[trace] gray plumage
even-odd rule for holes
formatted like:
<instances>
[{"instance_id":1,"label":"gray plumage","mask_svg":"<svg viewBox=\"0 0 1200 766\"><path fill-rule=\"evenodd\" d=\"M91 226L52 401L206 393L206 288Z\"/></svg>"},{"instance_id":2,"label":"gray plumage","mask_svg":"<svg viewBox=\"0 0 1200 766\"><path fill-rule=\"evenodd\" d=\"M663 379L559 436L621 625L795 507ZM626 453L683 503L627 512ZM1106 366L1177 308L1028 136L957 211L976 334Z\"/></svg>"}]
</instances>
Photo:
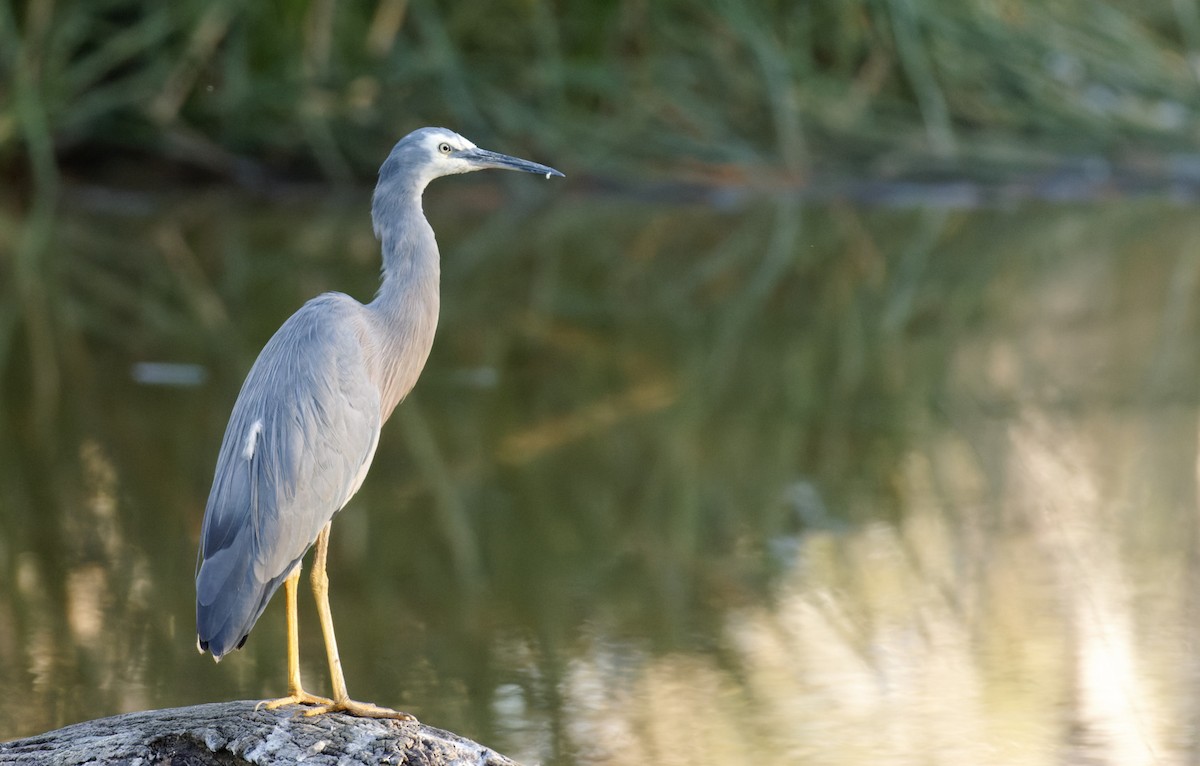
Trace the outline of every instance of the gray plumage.
<instances>
[{"instance_id":1,"label":"gray plumage","mask_svg":"<svg viewBox=\"0 0 1200 766\"><path fill-rule=\"evenodd\" d=\"M198 644L217 659L241 646L277 588L294 571L323 528L360 488L375 453L382 424L415 384L431 350L439 311L439 254L433 232L421 209L421 195L428 182L439 176L493 167L562 176L549 167L481 150L455 132L424 127L398 142L381 168L372 206L373 227L383 249L383 282L373 301L365 305L342 293L326 293L309 301L284 323L264 347L242 386L224 435L202 527L196 580Z\"/></svg>"}]
</instances>

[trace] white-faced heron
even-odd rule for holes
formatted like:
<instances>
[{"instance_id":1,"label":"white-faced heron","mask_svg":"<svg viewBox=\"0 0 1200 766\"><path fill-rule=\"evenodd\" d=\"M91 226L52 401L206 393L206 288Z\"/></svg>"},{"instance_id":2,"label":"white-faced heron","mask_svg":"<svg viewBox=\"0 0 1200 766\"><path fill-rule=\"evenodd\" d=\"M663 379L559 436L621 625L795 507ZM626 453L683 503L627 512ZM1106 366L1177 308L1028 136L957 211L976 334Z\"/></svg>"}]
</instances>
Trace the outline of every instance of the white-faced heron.
<instances>
[{"instance_id":1,"label":"white-faced heron","mask_svg":"<svg viewBox=\"0 0 1200 766\"><path fill-rule=\"evenodd\" d=\"M341 711L363 716L408 718L412 716L348 698L329 609L326 561L331 521L361 486L375 452L382 425L415 384L430 354L439 312L440 260L434 233L422 211L421 196L429 181L442 176L494 168L563 176L551 167L483 150L456 133L442 128L423 128L399 140L381 167L372 205L373 228L382 245L382 284L374 300L364 305L342 293L328 292L310 300L286 321L264 347L241 388L224 435L202 526L196 578L198 647L216 659L241 646L277 588L284 584L287 616L288 696L266 704L273 707L292 703L316 705L307 714ZM330 668L332 700L307 693L302 687L299 669L296 600L302 558L315 541L312 584Z\"/></svg>"}]
</instances>

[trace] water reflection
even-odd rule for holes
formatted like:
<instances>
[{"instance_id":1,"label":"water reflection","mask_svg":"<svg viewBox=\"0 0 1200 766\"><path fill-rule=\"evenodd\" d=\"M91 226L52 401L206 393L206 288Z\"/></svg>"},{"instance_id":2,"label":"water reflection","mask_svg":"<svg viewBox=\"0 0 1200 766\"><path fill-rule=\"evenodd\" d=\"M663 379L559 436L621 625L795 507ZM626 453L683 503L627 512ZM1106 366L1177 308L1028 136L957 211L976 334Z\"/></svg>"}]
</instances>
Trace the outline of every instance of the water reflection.
<instances>
[{"instance_id":1,"label":"water reflection","mask_svg":"<svg viewBox=\"0 0 1200 766\"><path fill-rule=\"evenodd\" d=\"M530 762L570 763L1179 763L1194 761L1194 666L1188 644L1194 621L1197 319L1191 307L1200 273L1200 228L1188 211L1152 201L988 211L875 210L766 201L741 211L506 194L460 179L428 200L444 253L444 316L429 370L384 434L371 476L332 534L331 582L348 682L354 696L402 708ZM0 463L0 655L0 737L125 710L283 692L283 617L273 605L243 651L215 667L192 649L192 575L198 526L225 417L248 364L284 316L323 288L370 296L378 269L363 196L238 200L221 193L110 208L72 196L52 230L57 266L40 271L44 294L54 296L50 350L62 371L61 392L45 403L23 316L6 344ZM307 601L302 602L303 670L314 689L324 683L319 633ZM145 385L129 372L148 361L189 372L187 385ZM8 209L0 236L15 237L23 219Z\"/></svg>"},{"instance_id":2,"label":"water reflection","mask_svg":"<svg viewBox=\"0 0 1200 766\"><path fill-rule=\"evenodd\" d=\"M1156 543L1150 560L1130 551L1114 527L1123 512L1142 511L1109 494L1129 479L1119 472L1131 455L1095 455L1096 447L1124 430L1118 422L1085 423L1027 412L1000 437L1009 466L1001 505L992 505L962 443L942 443L930 453L913 453L898 468L897 484L909 510L898 524L870 522L847 534L816 533L801 539L798 566L780 580L769 602L727 612L717 652L672 652L638 662L635 672L614 672L611 649L591 647L573 663L567 682L570 717L586 762L883 763L1192 762L1172 723L1192 694L1170 662L1188 657L1189 536ZM998 511L998 518L973 511Z\"/></svg>"}]
</instances>

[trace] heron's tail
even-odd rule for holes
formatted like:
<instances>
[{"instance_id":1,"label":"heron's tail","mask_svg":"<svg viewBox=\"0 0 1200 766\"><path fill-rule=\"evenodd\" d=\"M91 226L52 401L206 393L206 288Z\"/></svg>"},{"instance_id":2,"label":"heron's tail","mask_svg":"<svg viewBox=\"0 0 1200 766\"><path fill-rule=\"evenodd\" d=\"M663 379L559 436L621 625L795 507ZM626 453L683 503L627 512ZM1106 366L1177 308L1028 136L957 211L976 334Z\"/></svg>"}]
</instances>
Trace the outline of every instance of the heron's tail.
<instances>
[{"instance_id":1,"label":"heron's tail","mask_svg":"<svg viewBox=\"0 0 1200 766\"><path fill-rule=\"evenodd\" d=\"M261 615L270 599L295 566L290 566L280 575L265 581L256 576L252 558L239 539L230 546L203 558L196 578L197 592L196 612L197 624L197 646L201 653L208 651L216 661L233 650L242 648L251 630Z\"/></svg>"}]
</instances>

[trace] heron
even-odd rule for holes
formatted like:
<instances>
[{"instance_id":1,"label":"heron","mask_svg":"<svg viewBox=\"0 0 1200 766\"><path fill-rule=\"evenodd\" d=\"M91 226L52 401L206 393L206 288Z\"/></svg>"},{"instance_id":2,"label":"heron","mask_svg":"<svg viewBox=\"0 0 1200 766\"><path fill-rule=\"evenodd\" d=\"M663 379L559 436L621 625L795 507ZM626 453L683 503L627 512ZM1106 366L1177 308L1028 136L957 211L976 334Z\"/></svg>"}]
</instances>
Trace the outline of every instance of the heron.
<instances>
[{"instance_id":1,"label":"heron","mask_svg":"<svg viewBox=\"0 0 1200 766\"><path fill-rule=\"evenodd\" d=\"M272 708L292 704L307 705L306 716L339 711L365 717L412 719L407 713L349 699L330 612L326 566L332 520L360 489L375 454L383 424L416 383L432 348L439 311L440 254L432 229L422 210L422 194L430 181L443 176L493 168L563 176L551 167L482 149L446 128L421 128L397 142L380 169L370 212L382 253L382 282L373 300L365 304L339 292L327 292L308 301L281 325L263 348L244 381L225 430L202 523L196 575L197 648L218 660L243 644L275 592L283 585L286 601L288 696L263 703ZM332 698L311 694L303 688L299 666L297 600L302 558L315 546L310 578L329 665Z\"/></svg>"}]
</instances>

